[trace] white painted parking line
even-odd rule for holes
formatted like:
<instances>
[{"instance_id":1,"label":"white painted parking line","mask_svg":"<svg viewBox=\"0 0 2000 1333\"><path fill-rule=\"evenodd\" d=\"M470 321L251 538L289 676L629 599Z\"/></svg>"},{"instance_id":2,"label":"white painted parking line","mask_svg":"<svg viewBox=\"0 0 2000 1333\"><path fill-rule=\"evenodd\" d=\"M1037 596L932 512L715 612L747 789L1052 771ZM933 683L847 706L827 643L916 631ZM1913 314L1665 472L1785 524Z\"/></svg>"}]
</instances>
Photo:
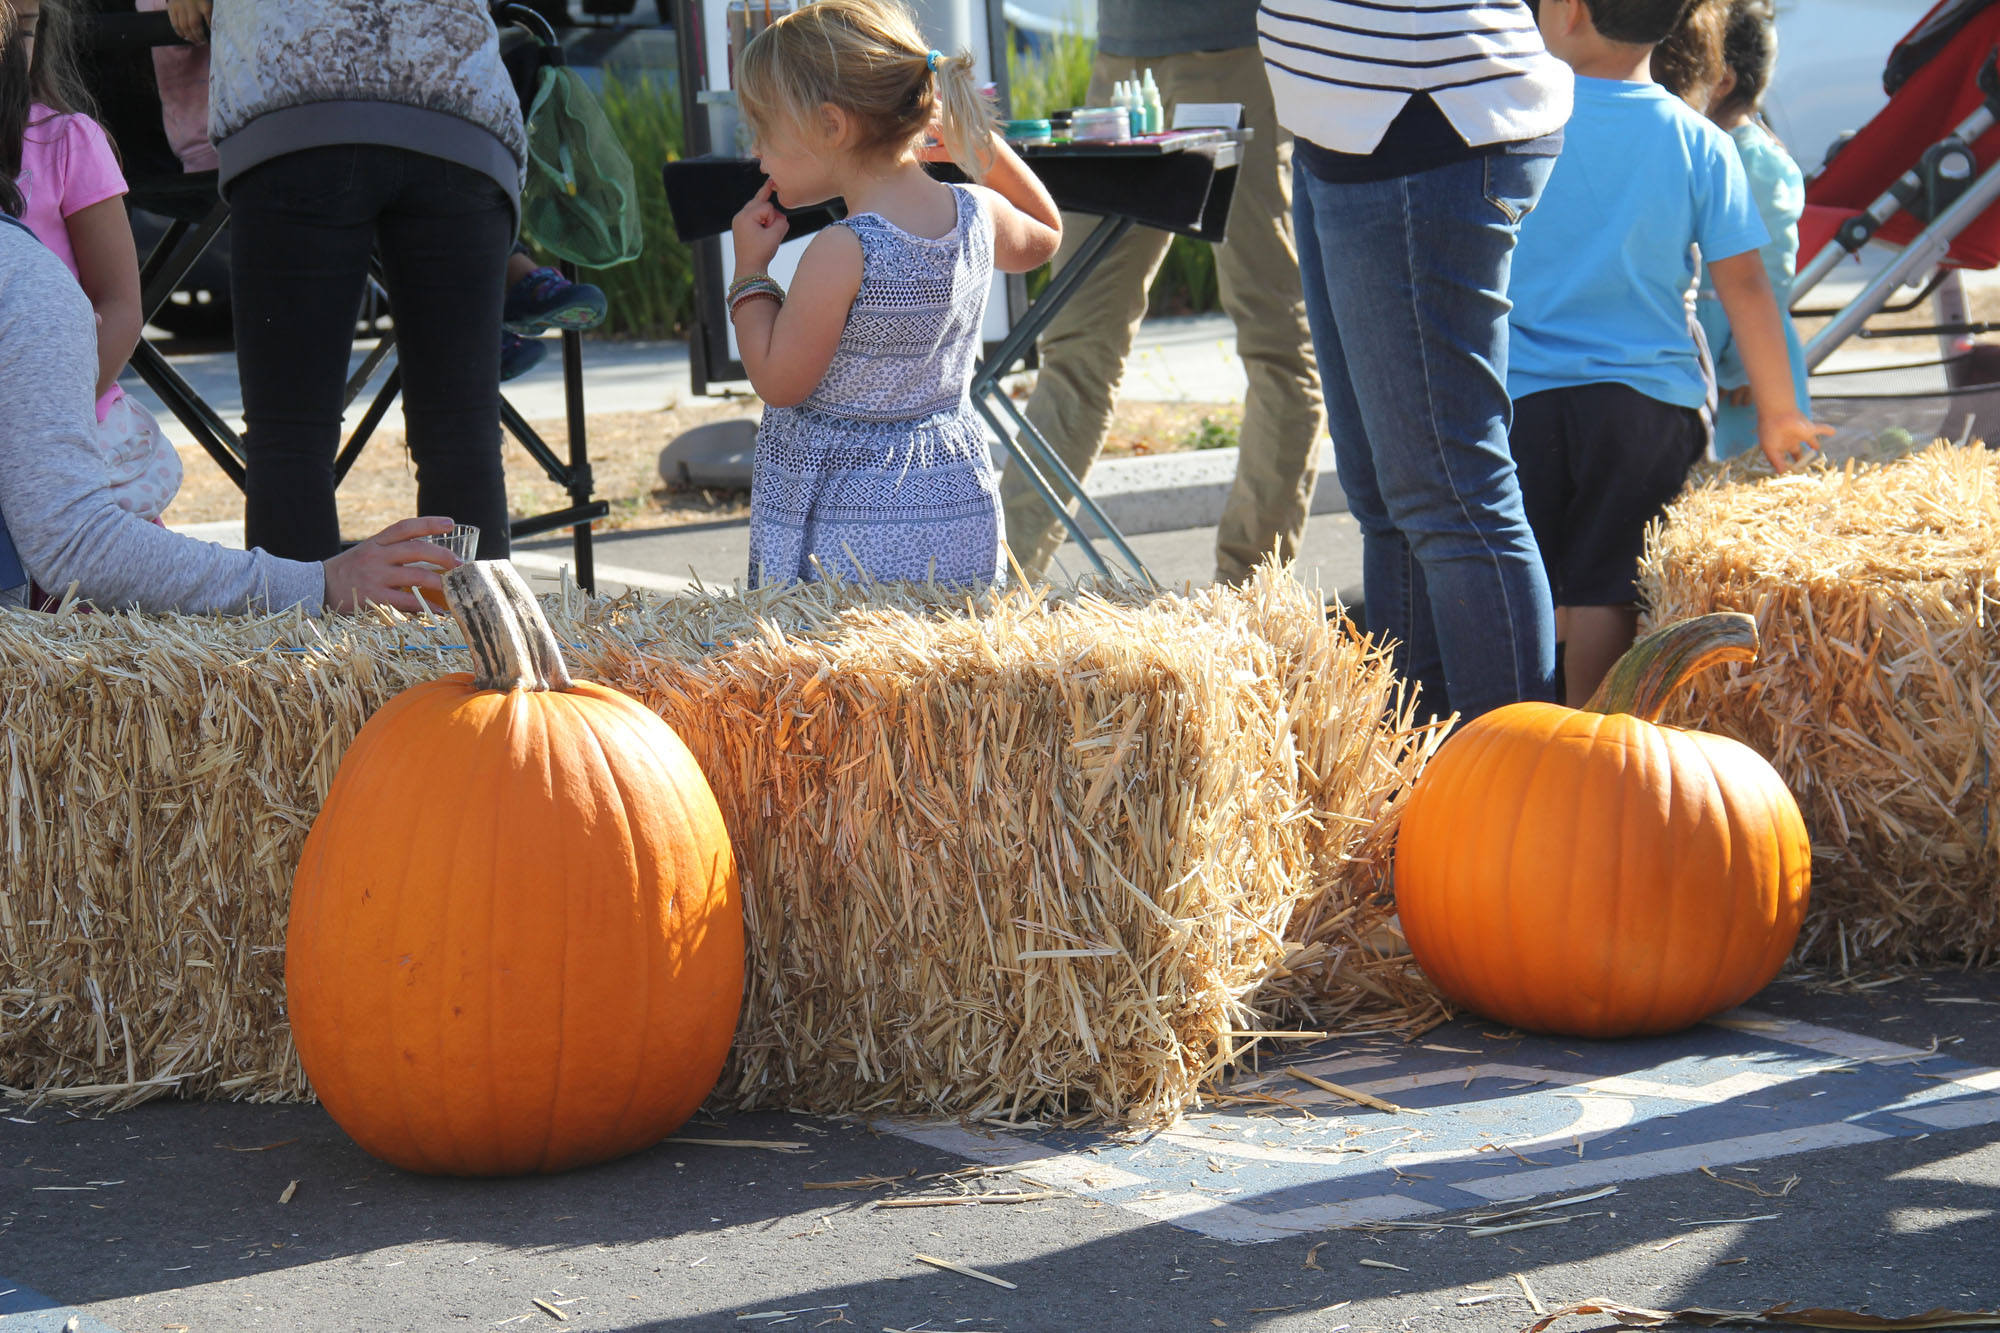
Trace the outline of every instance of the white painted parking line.
<instances>
[{"instance_id":1,"label":"white painted parking line","mask_svg":"<svg viewBox=\"0 0 2000 1333\"><path fill-rule=\"evenodd\" d=\"M900 1123L886 1128L979 1163L1014 1165L1031 1179L1218 1239L1256 1241L1330 1228L1475 1210L1496 1201L1542 1196L2000 1122L2000 1071L1964 1065L1941 1052L1739 1010L1718 1023L1662 1038L1597 1044L1528 1037L1488 1038L1472 1023L1441 1040L1412 1046L1387 1038L1351 1039L1325 1057L1245 1076L1230 1091L1271 1090L1291 1106L1235 1102L1141 1136ZM1363 1107L1289 1077L1291 1069L1338 1077L1351 1088L1409 1108L1403 1114Z\"/></svg>"},{"instance_id":2,"label":"white painted parking line","mask_svg":"<svg viewBox=\"0 0 2000 1333\"><path fill-rule=\"evenodd\" d=\"M1845 1147L1890 1138L1887 1133L1842 1123L1729 1138L1526 1172L1518 1172L1459 1182L1456 1187L1491 1200L1562 1192L1723 1166L1729 1166L1828 1148Z\"/></svg>"}]
</instances>

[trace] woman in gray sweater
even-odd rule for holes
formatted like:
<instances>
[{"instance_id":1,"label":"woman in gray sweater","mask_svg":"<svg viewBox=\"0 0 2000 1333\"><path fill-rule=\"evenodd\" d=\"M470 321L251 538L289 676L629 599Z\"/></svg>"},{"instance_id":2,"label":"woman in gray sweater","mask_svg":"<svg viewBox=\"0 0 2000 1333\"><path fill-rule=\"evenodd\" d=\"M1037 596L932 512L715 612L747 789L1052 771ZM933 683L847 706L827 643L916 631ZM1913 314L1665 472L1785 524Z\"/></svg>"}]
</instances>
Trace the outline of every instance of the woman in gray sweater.
<instances>
[{"instance_id":1,"label":"woman in gray sweater","mask_svg":"<svg viewBox=\"0 0 2000 1333\"><path fill-rule=\"evenodd\" d=\"M371 253L381 258L396 325L408 443L417 471L417 509L479 526L481 558L504 558L508 548L508 510L500 452L498 358L505 267L516 229L525 139L519 103L499 57L497 33L485 0L216 0L211 17L210 133L218 151L221 189L231 206L231 284L247 432L246 537L249 544L301 560L325 559L339 548L334 473L349 356Z\"/></svg>"},{"instance_id":2,"label":"woman in gray sweater","mask_svg":"<svg viewBox=\"0 0 2000 1333\"><path fill-rule=\"evenodd\" d=\"M97 348L92 307L67 268L24 227L0 214L0 606L22 606L30 579L56 593L75 585L83 598L104 609L225 613L303 606L310 611L357 609L369 601L415 611L422 605L407 585L437 589L438 572L407 567L417 561L450 567L453 557L421 538L450 530L448 518L407 519L323 562L298 562L257 550L237 551L169 531L121 509L109 492L104 456L92 445Z\"/></svg>"}]
</instances>

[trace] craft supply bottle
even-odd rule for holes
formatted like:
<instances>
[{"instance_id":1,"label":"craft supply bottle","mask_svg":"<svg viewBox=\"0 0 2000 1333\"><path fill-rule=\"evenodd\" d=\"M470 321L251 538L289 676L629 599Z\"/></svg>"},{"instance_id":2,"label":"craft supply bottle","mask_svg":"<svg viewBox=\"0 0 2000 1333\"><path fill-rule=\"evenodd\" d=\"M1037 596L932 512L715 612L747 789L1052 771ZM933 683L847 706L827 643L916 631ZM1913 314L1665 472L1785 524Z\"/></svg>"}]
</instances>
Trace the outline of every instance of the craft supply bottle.
<instances>
[{"instance_id":1,"label":"craft supply bottle","mask_svg":"<svg viewBox=\"0 0 2000 1333\"><path fill-rule=\"evenodd\" d=\"M1165 118L1163 102L1152 70L1149 66L1145 71L1143 85L1143 102L1145 114L1145 133L1156 134L1163 132Z\"/></svg>"}]
</instances>

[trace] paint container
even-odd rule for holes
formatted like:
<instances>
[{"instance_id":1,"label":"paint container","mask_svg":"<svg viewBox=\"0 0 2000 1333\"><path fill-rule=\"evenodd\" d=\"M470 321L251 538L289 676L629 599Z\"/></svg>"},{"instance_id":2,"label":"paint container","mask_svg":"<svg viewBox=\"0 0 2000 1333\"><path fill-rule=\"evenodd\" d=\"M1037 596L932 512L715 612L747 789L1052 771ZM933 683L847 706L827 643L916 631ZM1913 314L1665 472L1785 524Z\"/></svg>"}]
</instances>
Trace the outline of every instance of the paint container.
<instances>
[{"instance_id":1,"label":"paint container","mask_svg":"<svg viewBox=\"0 0 2000 1333\"><path fill-rule=\"evenodd\" d=\"M1071 118L1071 138L1076 141L1122 141L1131 138L1131 116L1124 107L1076 109Z\"/></svg>"}]
</instances>

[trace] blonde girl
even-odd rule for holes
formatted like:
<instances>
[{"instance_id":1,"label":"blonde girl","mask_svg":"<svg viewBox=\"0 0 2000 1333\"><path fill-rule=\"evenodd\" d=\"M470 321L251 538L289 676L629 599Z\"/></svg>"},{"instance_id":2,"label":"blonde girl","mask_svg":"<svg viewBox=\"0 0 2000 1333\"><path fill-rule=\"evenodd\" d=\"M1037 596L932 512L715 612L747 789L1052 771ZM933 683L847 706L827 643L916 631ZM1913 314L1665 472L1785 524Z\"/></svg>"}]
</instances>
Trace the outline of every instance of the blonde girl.
<instances>
[{"instance_id":1,"label":"blonde girl","mask_svg":"<svg viewBox=\"0 0 2000 1333\"><path fill-rule=\"evenodd\" d=\"M738 91L767 182L733 222L736 268L729 299L743 363L766 407L757 441L752 496L750 579L754 585L831 576L977 586L1003 577L1001 511L984 428L967 395L993 271L1026 272L1050 260L1060 243L1060 217L1046 190L994 131L991 113L974 84L971 56L932 51L897 0L817 0L772 25L745 49L738 66ZM786 290L765 273L788 228L779 206L796 207L844 198L848 217L813 238ZM949 185L932 178L922 166L929 136L977 185Z\"/></svg>"}]
</instances>

